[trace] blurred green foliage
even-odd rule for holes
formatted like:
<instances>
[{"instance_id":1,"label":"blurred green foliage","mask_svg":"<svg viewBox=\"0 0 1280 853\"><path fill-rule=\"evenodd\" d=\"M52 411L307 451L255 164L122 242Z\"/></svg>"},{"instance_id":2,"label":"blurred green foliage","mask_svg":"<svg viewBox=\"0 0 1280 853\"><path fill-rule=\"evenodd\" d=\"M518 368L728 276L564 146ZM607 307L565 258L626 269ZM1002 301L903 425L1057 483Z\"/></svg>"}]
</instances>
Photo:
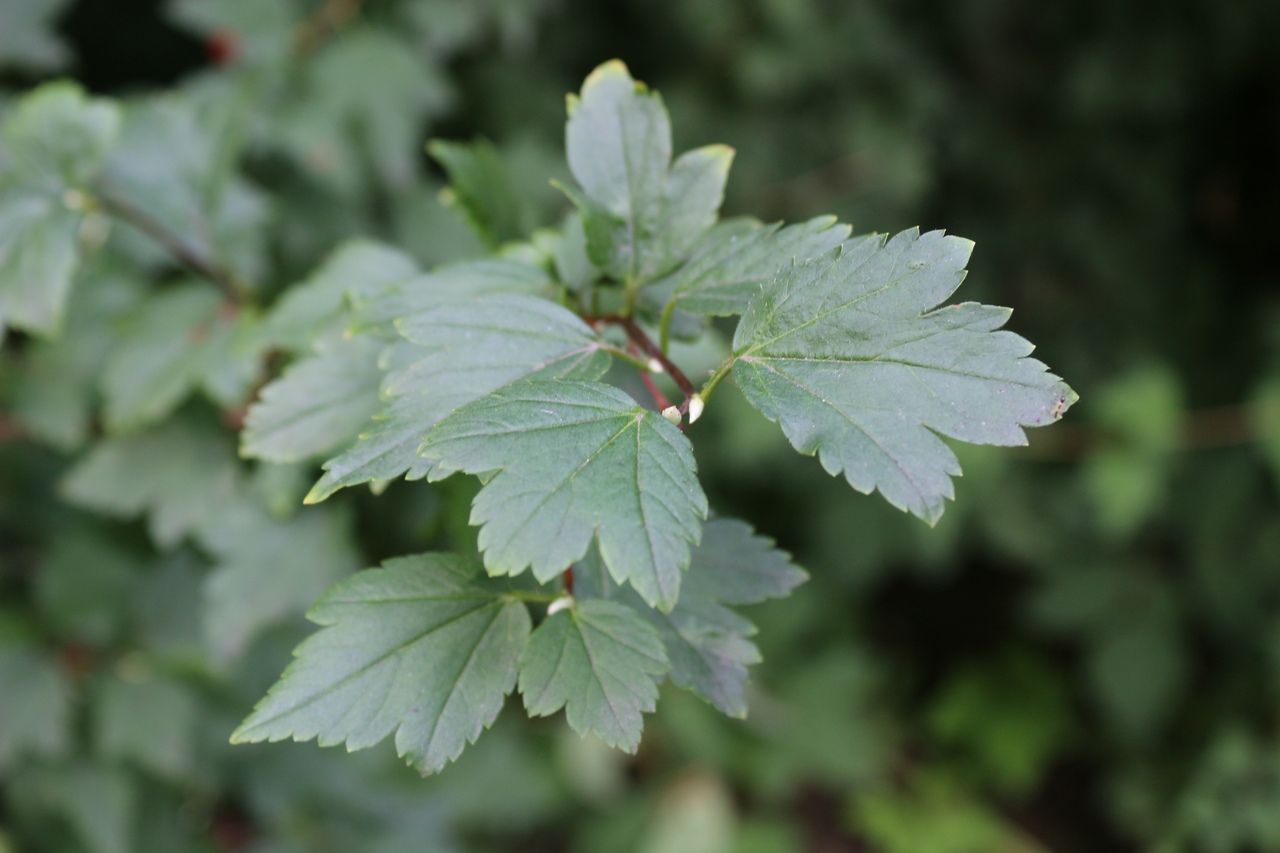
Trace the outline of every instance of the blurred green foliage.
<instances>
[{"instance_id":1,"label":"blurred green foliage","mask_svg":"<svg viewBox=\"0 0 1280 853\"><path fill-rule=\"evenodd\" d=\"M63 316L4 301L25 332L9 333L0 366L0 850L27 851L645 851L961 853L1280 852L1280 294L1273 258L1280 213L1280 7L1268 0L1064 3L843 0L325 0L263 3L0 0L0 103L8 129L0 164L24 156L17 94L60 73L125 102L120 114L63 134L66 145L93 145L98 132L133 140L107 168L120 191L188 241L182 250L231 271L223 286L268 305L342 240L359 234L399 245L428 267L487 251L440 189L474 164L426 139L492 140L475 158L500 163L509 183L486 191L526 202L499 234L558 223L567 206L545 178L562 175L563 98L597 62L616 55L666 97L680 149L723 140L738 150L725 211L798 221L833 212L860 232L943 226L978 242L966 297L1015 307L1013 324L1083 395L1065 422L1015 453L964 447L957 500L935 530L824 475L726 386L706 413L698 462L713 503L780 541L813 576L792 599L752 608L765 663L754 668L749 718L735 722L686 694L665 695L634 759L547 722L508 714L444 776L421 780L382 748L358 754L283 744L229 748L226 738L308 630L299 615L331 579L395 553L470 544L468 484L393 484L381 499L353 493L337 508L298 508L311 465L238 462L226 421L253 386L252 313L231 319L207 284L190 282L153 240L73 206L50 214L43 233L86 249ZM102 427L155 430L184 462L183 470L156 471ZM225 490L248 490L263 511L208 523ZM53 161L40 180L65 180ZM124 501L124 519L98 514Z\"/></svg>"}]
</instances>

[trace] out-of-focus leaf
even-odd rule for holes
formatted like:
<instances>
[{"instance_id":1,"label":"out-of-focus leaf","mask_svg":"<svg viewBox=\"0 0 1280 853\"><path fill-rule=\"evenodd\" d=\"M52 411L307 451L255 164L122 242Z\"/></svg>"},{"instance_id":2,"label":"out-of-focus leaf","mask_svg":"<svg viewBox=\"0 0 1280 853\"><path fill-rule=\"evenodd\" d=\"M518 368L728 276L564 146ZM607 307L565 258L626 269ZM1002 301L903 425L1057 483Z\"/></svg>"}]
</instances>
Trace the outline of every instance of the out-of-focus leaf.
<instances>
[{"instance_id":1,"label":"out-of-focus leaf","mask_svg":"<svg viewBox=\"0 0 1280 853\"><path fill-rule=\"evenodd\" d=\"M490 249L495 249L504 243L524 237L530 225L521 199L517 197L497 149L488 140L479 139L466 144L435 140L428 144L428 150L448 174L450 186L442 195L442 201L460 215Z\"/></svg>"},{"instance_id":2,"label":"out-of-focus leaf","mask_svg":"<svg viewBox=\"0 0 1280 853\"><path fill-rule=\"evenodd\" d=\"M580 734L594 733L611 745L635 753L643 725L642 714L653 711L658 696L657 683L670 666L657 632L628 607L603 600L581 600L547 618L534 632L520 658L519 688L529 715L545 716L564 708L569 725Z\"/></svg>"},{"instance_id":3,"label":"out-of-focus leaf","mask_svg":"<svg viewBox=\"0 0 1280 853\"><path fill-rule=\"evenodd\" d=\"M318 353L295 363L279 378L263 388L257 401L249 409L241 442L241 455L279 463L297 462L327 453L350 443L380 407L378 389L382 374L378 367L378 357L383 344L367 336L353 336L333 343Z\"/></svg>"},{"instance_id":4,"label":"out-of-focus leaf","mask_svg":"<svg viewBox=\"0 0 1280 853\"><path fill-rule=\"evenodd\" d=\"M66 767L42 769L28 780L33 790L28 794L38 798L45 809L58 813L73 827L81 842L90 853L134 853L138 792L134 778L121 769L81 762Z\"/></svg>"},{"instance_id":5,"label":"out-of-focus leaf","mask_svg":"<svg viewBox=\"0 0 1280 853\"><path fill-rule=\"evenodd\" d=\"M96 527L68 528L47 551L35 579L35 596L41 610L58 633L71 640L104 645L119 637L128 624L130 597L136 589L142 567L137 556L121 547Z\"/></svg>"},{"instance_id":6,"label":"out-of-focus leaf","mask_svg":"<svg viewBox=\"0 0 1280 853\"><path fill-rule=\"evenodd\" d=\"M173 420L148 431L102 440L67 473L60 485L61 494L70 502L96 511L128 518L147 513L152 538L161 548L171 548L235 500L240 477L233 446L225 434L197 422Z\"/></svg>"},{"instance_id":7,"label":"out-of-focus leaf","mask_svg":"<svg viewBox=\"0 0 1280 853\"><path fill-rule=\"evenodd\" d=\"M7 771L23 758L60 758L71 748L72 687L66 674L56 660L32 648L16 645L6 644L0 647L0 714L0 769Z\"/></svg>"},{"instance_id":8,"label":"out-of-focus leaf","mask_svg":"<svg viewBox=\"0 0 1280 853\"><path fill-rule=\"evenodd\" d=\"M103 758L133 762L162 778L179 781L189 778L197 768L195 750L199 710L196 697L187 689L169 680L150 678L138 681L109 678L102 682L94 707L94 745Z\"/></svg>"},{"instance_id":9,"label":"out-of-focus leaf","mask_svg":"<svg viewBox=\"0 0 1280 853\"><path fill-rule=\"evenodd\" d=\"M1159 507L1163 499L1174 452L1180 440L1184 405L1177 377L1164 367L1140 368L1114 380L1100 389L1092 410L1099 426L1106 434L1105 444L1087 459L1082 469L1084 482L1098 510L1100 525L1108 532L1121 535L1130 534Z\"/></svg>"},{"instance_id":10,"label":"out-of-focus leaf","mask_svg":"<svg viewBox=\"0 0 1280 853\"><path fill-rule=\"evenodd\" d=\"M732 794L724 779L708 771L690 771L676 778L660 795L648 830L639 848L640 853L662 853L679 849L685 853L732 853L736 824L735 808Z\"/></svg>"},{"instance_id":11,"label":"out-of-focus leaf","mask_svg":"<svg viewBox=\"0 0 1280 853\"><path fill-rule=\"evenodd\" d=\"M352 538L350 519L342 513L322 507L304 512L282 523L257 510L245 508L225 514L224 518L201 531L205 546L216 555L217 564L205 583L206 600L203 627L206 644L216 659L225 663L239 656L259 631L290 616L299 615L330 585L359 566L359 557Z\"/></svg>"},{"instance_id":12,"label":"out-of-focus leaf","mask_svg":"<svg viewBox=\"0 0 1280 853\"><path fill-rule=\"evenodd\" d=\"M949 679L931 703L926 724L934 736L947 747L959 753L967 766L976 770L981 779L1003 790L1018 794L1032 789L1064 740L1070 720L1069 698L1060 677L1044 662L1027 654L1011 654L990 664L966 666Z\"/></svg>"},{"instance_id":13,"label":"out-of-focus leaf","mask_svg":"<svg viewBox=\"0 0 1280 853\"><path fill-rule=\"evenodd\" d=\"M107 360L101 382L107 430L113 433L133 432L164 420L197 388L228 393L246 387L257 371L261 355L242 333L247 318L230 308L221 295L209 285L193 282L166 289L143 302L128 318L120 332L121 342Z\"/></svg>"},{"instance_id":14,"label":"out-of-focus leaf","mask_svg":"<svg viewBox=\"0 0 1280 853\"><path fill-rule=\"evenodd\" d=\"M296 100L279 117L279 139L313 175L343 193L354 193L366 177L362 169L367 162L386 186L393 187L409 182L417 172L423 121L449 103L452 93L437 68L386 29L364 26L349 30L321 49L308 68L308 97Z\"/></svg>"},{"instance_id":15,"label":"out-of-focus leaf","mask_svg":"<svg viewBox=\"0 0 1280 853\"><path fill-rule=\"evenodd\" d=\"M394 732L397 751L424 774L440 770L491 725L516 681L517 660L529 636L530 622L526 606L505 596L503 584L484 578L479 562L453 555L421 555L390 560L381 568L364 571L331 589L309 612L309 619L326 627L297 648L296 659L233 736L233 742L317 738L322 746L345 743L350 751L371 746Z\"/></svg>"},{"instance_id":16,"label":"out-of-focus leaf","mask_svg":"<svg viewBox=\"0 0 1280 853\"><path fill-rule=\"evenodd\" d=\"M21 99L4 123L3 136L11 163L2 177L5 184L16 182L31 189L59 195L66 189L85 189L100 173L119 131L120 117L118 107L109 100L89 98L78 84L62 81L47 84L36 89Z\"/></svg>"},{"instance_id":17,"label":"out-of-focus leaf","mask_svg":"<svg viewBox=\"0 0 1280 853\"><path fill-rule=\"evenodd\" d=\"M89 436L96 397L96 386L106 356L117 340L116 322L138 301L142 286L132 275L112 270L86 270L81 276L83 285L73 290L69 301L65 332L58 339L31 341L25 350L23 369L16 381L13 405L15 415L35 438L65 452L78 450Z\"/></svg>"},{"instance_id":18,"label":"out-of-focus leaf","mask_svg":"<svg viewBox=\"0 0 1280 853\"><path fill-rule=\"evenodd\" d=\"M49 71L61 68L71 59L70 51L55 30L54 23L69 4L71 0L24 0L0 4L0 66L14 66L37 71Z\"/></svg>"},{"instance_id":19,"label":"out-of-focus leaf","mask_svg":"<svg viewBox=\"0 0 1280 853\"><path fill-rule=\"evenodd\" d=\"M646 601L669 611L677 600L680 582L707 511L706 498L695 475L695 465L688 440L658 413L641 409L625 393L604 384L553 380L529 380L499 389L457 410L429 432L420 453L437 466L429 476L436 480L458 470L485 476L487 482L473 503L471 522L481 526L479 541L490 574L516 574L530 567L538 580L548 581L584 555L594 539L614 579L631 584Z\"/></svg>"},{"instance_id":20,"label":"out-of-focus leaf","mask_svg":"<svg viewBox=\"0 0 1280 853\"><path fill-rule=\"evenodd\" d=\"M404 253L387 245L364 239L354 239L338 247L310 277L288 289L272 309L263 324L262 335L271 345L299 353L309 352L327 334L344 331L346 327L345 312L348 296L359 302L375 296L391 285L412 278L418 270L416 264Z\"/></svg>"},{"instance_id":21,"label":"out-of-focus leaf","mask_svg":"<svg viewBox=\"0 0 1280 853\"><path fill-rule=\"evenodd\" d=\"M228 146L236 136L219 125L220 115L193 98L172 96L135 101L126 108L118 142L106 167L105 182L111 196L122 199L186 243L189 251L240 276L244 285L264 272L269 203L264 194L223 166ZM123 246L142 263L154 266L172 265L170 254L150 237L135 231L126 219L118 235Z\"/></svg>"},{"instance_id":22,"label":"out-of-focus leaf","mask_svg":"<svg viewBox=\"0 0 1280 853\"><path fill-rule=\"evenodd\" d=\"M970 302L937 308L960 285L972 243L960 238L910 230L886 242L877 237L782 271L754 296L735 334L733 374L747 399L768 418L779 423L794 447L803 454L817 454L828 473L841 474L859 492L878 490L892 504L934 524L942 515L945 499L954 495L951 477L960 473L958 462L939 434L977 444L1025 445L1023 427L1050 424L1077 398L1070 388L1029 355L1033 346L1012 332L1000 331L1011 311Z\"/></svg>"}]
</instances>

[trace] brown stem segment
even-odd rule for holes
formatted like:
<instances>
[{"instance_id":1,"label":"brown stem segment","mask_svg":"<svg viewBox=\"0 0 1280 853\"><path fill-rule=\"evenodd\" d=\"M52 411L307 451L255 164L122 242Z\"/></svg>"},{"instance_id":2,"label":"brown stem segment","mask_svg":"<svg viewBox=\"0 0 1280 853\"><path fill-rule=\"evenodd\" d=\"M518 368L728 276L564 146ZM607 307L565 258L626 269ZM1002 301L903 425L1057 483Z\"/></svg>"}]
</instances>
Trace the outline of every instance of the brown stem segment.
<instances>
[{"instance_id":1,"label":"brown stem segment","mask_svg":"<svg viewBox=\"0 0 1280 853\"><path fill-rule=\"evenodd\" d=\"M130 224L158 243L176 260L193 272L211 281L231 300L237 304L244 301L246 288L231 272L221 267L190 243L181 235L174 232L132 202L114 195L108 190L100 188L96 194L99 203L104 211Z\"/></svg>"},{"instance_id":2,"label":"brown stem segment","mask_svg":"<svg viewBox=\"0 0 1280 853\"><path fill-rule=\"evenodd\" d=\"M591 324L618 324L626 331L629 341L646 356L657 361L671 377L686 398L678 408L682 415L687 413L690 398L697 394L697 390L684 372L671 360L634 319L628 316L612 314L599 316L587 316L582 319ZM647 373L642 372L641 376L648 388L655 393L655 402L665 399L657 394Z\"/></svg>"}]
</instances>

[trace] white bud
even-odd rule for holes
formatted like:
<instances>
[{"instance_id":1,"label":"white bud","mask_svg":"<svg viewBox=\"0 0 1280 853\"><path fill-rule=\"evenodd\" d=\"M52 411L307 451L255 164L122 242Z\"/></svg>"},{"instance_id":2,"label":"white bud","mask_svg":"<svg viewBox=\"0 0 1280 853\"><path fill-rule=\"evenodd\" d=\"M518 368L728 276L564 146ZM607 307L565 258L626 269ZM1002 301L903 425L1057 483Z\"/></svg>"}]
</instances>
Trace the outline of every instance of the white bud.
<instances>
[{"instance_id":1,"label":"white bud","mask_svg":"<svg viewBox=\"0 0 1280 853\"><path fill-rule=\"evenodd\" d=\"M552 601L548 607L547 615L550 616L573 605L575 599L570 595L564 595Z\"/></svg>"},{"instance_id":2,"label":"white bud","mask_svg":"<svg viewBox=\"0 0 1280 853\"><path fill-rule=\"evenodd\" d=\"M650 373L661 374L665 372L665 369L660 361L656 358L651 357L648 362L648 369Z\"/></svg>"},{"instance_id":3,"label":"white bud","mask_svg":"<svg viewBox=\"0 0 1280 853\"><path fill-rule=\"evenodd\" d=\"M704 411L705 404L702 398L695 394L689 401L688 411L689 413L689 421L691 424L698 420Z\"/></svg>"},{"instance_id":4,"label":"white bud","mask_svg":"<svg viewBox=\"0 0 1280 853\"><path fill-rule=\"evenodd\" d=\"M663 417L673 424L678 426L681 422L682 416L678 408L675 405L666 407L661 413Z\"/></svg>"}]
</instances>

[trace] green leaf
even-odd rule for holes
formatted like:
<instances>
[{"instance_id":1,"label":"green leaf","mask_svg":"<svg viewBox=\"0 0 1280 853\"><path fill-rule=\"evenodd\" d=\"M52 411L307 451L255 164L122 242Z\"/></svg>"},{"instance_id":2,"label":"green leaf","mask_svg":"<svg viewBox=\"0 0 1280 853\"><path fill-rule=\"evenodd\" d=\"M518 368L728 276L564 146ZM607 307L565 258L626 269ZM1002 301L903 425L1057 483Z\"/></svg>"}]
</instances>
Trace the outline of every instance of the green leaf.
<instances>
[{"instance_id":1,"label":"green leaf","mask_svg":"<svg viewBox=\"0 0 1280 853\"><path fill-rule=\"evenodd\" d=\"M505 259L486 259L459 263L443 267L390 288L360 305L355 321L355 329L377 328L388 329L398 320L436 308L447 302L464 300L490 294L521 294L534 296L549 292L554 284L545 270L521 261Z\"/></svg>"},{"instance_id":2,"label":"green leaf","mask_svg":"<svg viewBox=\"0 0 1280 853\"><path fill-rule=\"evenodd\" d=\"M593 733L612 746L634 753L639 743L643 725L642 714L654 711L658 694L657 683L670 667L658 634L631 609L614 602L587 599L549 617L534 632L520 658L519 688L529 715L548 716L563 707L570 726L581 735Z\"/></svg>"},{"instance_id":3,"label":"green leaf","mask_svg":"<svg viewBox=\"0 0 1280 853\"><path fill-rule=\"evenodd\" d=\"M481 526L479 541L490 574L516 574L530 567L540 582L553 578L584 555L595 538L607 566L618 582L630 582L646 601L669 611L677 600L682 571L689 563L691 545L697 543L707 509L688 439L658 413L644 410L622 391L599 383L531 380L507 386L459 409L429 432L420 453L438 466L429 476L437 480L458 469L488 478L474 502L470 522Z\"/></svg>"},{"instance_id":4,"label":"green leaf","mask_svg":"<svg viewBox=\"0 0 1280 853\"><path fill-rule=\"evenodd\" d=\"M306 96L291 99L276 119L278 139L313 177L346 194L359 191L369 179L368 167L384 187L397 188L411 182L419 170L420 126L423 115L442 111L452 95L438 68L385 27L355 26L337 35L305 68Z\"/></svg>"},{"instance_id":5,"label":"green leaf","mask_svg":"<svg viewBox=\"0 0 1280 853\"><path fill-rule=\"evenodd\" d=\"M0 769L9 770L19 759L29 757L56 758L65 755L71 746L72 686L67 676L56 660L32 649L19 646L2 646L0 650L0 696L5 697L0 707Z\"/></svg>"},{"instance_id":6,"label":"green leaf","mask_svg":"<svg viewBox=\"0 0 1280 853\"><path fill-rule=\"evenodd\" d=\"M525 211L512 186L510 178L496 148L488 140L478 139L466 144L433 139L428 145L428 152L443 167L449 178L450 186L441 196L443 202L458 213L489 248L495 250L504 243L523 238L527 230Z\"/></svg>"},{"instance_id":7,"label":"green leaf","mask_svg":"<svg viewBox=\"0 0 1280 853\"><path fill-rule=\"evenodd\" d=\"M121 327L121 343L107 361L101 381L107 430L115 434L134 431L165 420L190 394L218 372L230 368L251 378L256 371L257 353L240 354L235 351L240 315L229 310L221 295L207 284L192 282L165 289L143 302Z\"/></svg>"},{"instance_id":8,"label":"green leaf","mask_svg":"<svg viewBox=\"0 0 1280 853\"><path fill-rule=\"evenodd\" d=\"M102 683L94 708L94 742L98 753L105 758L130 761L162 778L181 781L192 776L197 769L195 749L199 711L195 696L187 689L171 681L155 678L132 681L110 678Z\"/></svg>"},{"instance_id":9,"label":"green leaf","mask_svg":"<svg viewBox=\"0 0 1280 853\"><path fill-rule=\"evenodd\" d=\"M130 853L134 848L136 811L138 794L133 777L119 769L80 762L64 768L44 769L30 783L40 791L47 805L66 818L90 853Z\"/></svg>"},{"instance_id":10,"label":"green leaf","mask_svg":"<svg viewBox=\"0 0 1280 853\"><path fill-rule=\"evenodd\" d=\"M0 328L6 325L45 335L53 335L61 329L63 311L79 259L78 234L83 218L81 213L68 209L59 197L16 190L0 194Z\"/></svg>"},{"instance_id":11,"label":"green leaf","mask_svg":"<svg viewBox=\"0 0 1280 853\"><path fill-rule=\"evenodd\" d=\"M95 511L128 518L147 513L151 536L160 548L171 548L235 499L241 473L232 446L221 431L193 422L174 420L146 432L102 440L65 475L58 489L69 502Z\"/></svg>"},{"instance_id":12,"label":"green leaf","mask_svg":"<svg viewBox=\"0 0 1280 853\"><path fill-rule=\"evenodd\" d=\"M396 732L396 750L424 774L440 770L491 725L516 681L516 665L529 637L530 621L526 605L506 597L503 585L485 578L478 561L454 555L424 554L387 561L382 568L363 571L326 592L307 615L325 628L302 643L295 652L296 659L232 737L233 742L316 738L323 747L345 742L349 750L365 748Z\"/></svg>"},{"instance_id":13,"label":"green leaf","mask_svg":"<svg viewBox=\"0 0 1280 853\"><path fill-rule=\"evenodd\" d=\"M227 662L239 656L262 629L302 612L328 587L360 565L348 515L324 507L307 510L286 521L277 521L251 505L228 513L201 531L203 545L215 554L218 563L206 579L203 630L207 646L218 661Z\"/></svg>"},{"instance_id":14,"label":"green leaf","mask_svg":"<svg viewBox=\"0 0 1280 853\"><path fill-rule=\"evenodd\" d=\"M60 81L41 86L23 97L4 125L4 140L13 163L8 176L28 187L59 196L66 188L83 189L96 179L103 168L120 127L120 112L113 102L87 97L81 87L75 83Z\"/></svg>"},{"instance_id":15,"label":"green leaf","mask_svg":"<svg viewBox=\"0 0 1280 853\"><path fill-rule=\"evenodd\" d=\"M522 296L487 296L471 301L447 305L407 318L398 324L406 338L419 346L420 359L388 375L383 389L396 398L350 450L324 464L326 472L307 497L308 502L320 502L340 488L374 480L389 480L406 473L410 479L419 479L428 473L432 465L416 453L427 431L454 410L505 385L524 378L567 378L589 380L601 378L610 362L598 335L577 316L547 300Z\"/></svg>"},{"instance_id":16,"label":"green leaf","mask_svg":"<svg viewBox=\"0 0 1280 853\"><path fill-rule=\"evenodd\" d=\"M71 57L71 53L56 31L54 22L65 10L71 0L24 0L24 2L0 4L0 66L16 66L35 71L51 71L63 67Z\"/></svg>"},{"instance_id":17,"label":"green leaf","mask_svg":"<svg viewBox=\"0 0 1280 853\"><path fill-rule=\"evenodd\" d=\"M1100 529L1116 535L1130 535L1160 508L1168 491L1167 484L1182 434L1185 404L1179 378L1166 366L1151 365L1137 368L1109 381L1100 388L1090 410L1107 439L1085 460L1080 470L1086 490L1096 507Z\"/></svg>"},{"instance_id":18,"label":"green leaf","mask_svg":"<svg viewBox=\"0 0 1280 853\"><path fill-rule=\"evenodd\" d=\"M233 166L241 150L242 133L234 126L237 119L225 117L236 107L211 106L193 97L170 94L131 101L126 108L118 142L107 164L104 185L112 199L122 199L181 238L189 250L248 280L264 276L270 210L268 197L234 172ZM146 267L172 267L174 258L152 238L124 219L116 223L116 243Z\"/></svg>"},{"instance_id":19,"label":"green leaf","mask_svg":"<svg viewBox=\"0 0 1280 853\"><path fill-rule=\"evenodd\" d=\"M818 454L825 469L833 475L842 473L853 488L866 494L877 488L890 503L935 524L953 490L950 477L960 473L958 461L938 434L977 444L1025 445L1024 427L1052 423L1077 399L1073 391L1040 362L1027 357L1033 347L1022 338L1001 329L1011 311L969 302L935 309L959 286L972 244L960 238L910 230L886 242L879 237L781 271L751 301L734 337L734 376L747 399L769 419L779 422L792 445L803 454Z\"/></svg>"},{"instance_id":20,"label":"green leaf","mask_svg":"<svg viewBox=\"0 0 1280 853\"><path fill-rule=\"evenodd\" d=\"M61 639L98 646L107 645L125 633L130 613L130 605L144 566L134 552L125 549L99 525L63 526L40 563L34 586L35 598L47 626Z\"/></svg>"},{"instance_id":21,"label":"green leaf","mask_svg":"<svg viewBox=\"0 0 1280 853\"><path fill-rule=\"evenodd\" d=\"M309 352L327 334L344 331L348 296L358 302L377 295L390 286L411 278L417 273L417 266L407 255L396 249L367 239L353 239L338 247L308 279L289 288L273 307L263 324L262 336L274 346L299 353Z\"/></svg>"},{"instance_id":22,"label":"green leaf","mask_svg":"<svg viewBox=\"0 0 1280 853\"><path fill-rule=\"evenodd\" d=\"M600 65L584 82L580 98L570 95L566 145L569 166L584 194L569 193L582 212L589 254L598 267L622 281L645 282L672 269L716 220L734 151L724 146L714 145L688 151L671 164L671 128L662 99L632 79L625 65L617 60Z\"/></svg>"},{"instance_id":23,"label":"green leaf","mask_svg":"<svg viewBox=\"0 0 1280 853\"><path fill-rule=\"evenodd\" d=\"M263 388L257 401L249 409L239 451L243 456L281 463L300 461L329 452L350 442L379 409L378 387L382 374L378 367L378 356L384 345L368 336L358 336L338 341L326 350L295 363L280 377Z\"/></svg>"},{"instance_id":24,"label":"green leaf","mask_svg":"<svg viewBox=\"0 0 1280 853\"><path fill-rule=\"evenodd\" d=\"M593 553L575 568L575 593L581 597L601 596L613 598L633 608L658 631L671 664L670 678L679 686L692 691L729 716L746 717L745 687L748 676L747 667L760 661L759 651L749 638L757 632L754 625L724 605L744 605L787 596L808 576L791 562L788 554L775 548L771 540L754 534L750 526L738 520L717 518L705 523L702 539L692 555L677 604L669 614L648 607L632 590L614 589L598 568L598 557Z\"/></svg>"},{"instance_id":25,"label":"green leaf","mask_svg":"<svg viewBox=\"0 0 1280 853\"><path fill-rule=\"evenodd\" d=\"M87 98L80 86L67 82L45 84L22 98L5 123L3 134L11 164L0 163L0 329L6 324L48 336L60 330L64 306L79 259L78 236L90 198L83 194L101 173L120 125L119 111L112 102Z\"/></svg>"},{"instance_id":26,"label":"green leaf","mask_svg":"<svg viewBox=\"0 0 1280 853\"><path fill-rule=\"evenodd\" d=\"M751 220L733 220L722 223L708 231L694 248L690 260L676 272L673 297L679 309L695 313L724 316L742 313L761 286L792 260L803 262L838 246L848 238L851 228L837 222L835 217L826 216L784 227L779 223L763 226Z\"/></svg>"},{"instance_id":27,"label":"green leaf","mask_svg":"<svg viewBox=\"0 0 1280 853\"><path fill-rule=\"evenodd\" d=\"M116 342L118 321L138 300L142 286L135 277L108 270L86 270L82 276L82 285L73 291L68 306L65 331L57 340L31 340L24 349L23 369L16 378L12 411L32 436L64 452L76 451L89 437L97 402L97 381L107 354Z\"/></svg>"}]
</instances>

